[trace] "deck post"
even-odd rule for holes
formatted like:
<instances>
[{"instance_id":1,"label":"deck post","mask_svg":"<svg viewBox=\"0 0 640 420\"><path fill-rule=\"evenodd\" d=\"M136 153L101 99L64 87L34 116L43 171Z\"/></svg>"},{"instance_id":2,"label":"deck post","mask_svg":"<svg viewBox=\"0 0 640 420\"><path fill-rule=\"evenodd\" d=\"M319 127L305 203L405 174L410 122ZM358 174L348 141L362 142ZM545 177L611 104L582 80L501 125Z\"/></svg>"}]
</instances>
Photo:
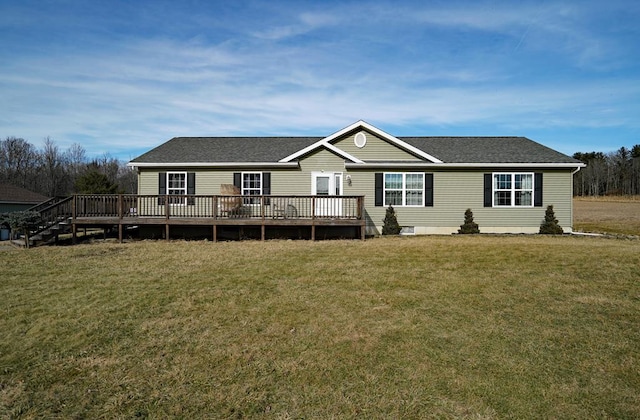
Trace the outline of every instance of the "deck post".
<instances>
[{"instance_id":1,"label":"deck post","mask_svg":"<svg viewBox=\"0 0 640 420\"><path fill-rule=\"evenodd\" d=\"M77 241L77 235L76 214L76 201L77 195L72 196L71 205L72 221L71 219L72 227L72 244L76 245Z\"/></svg>"},{"instance_id":2,"label":"deck post","mask_svg":"<svg viewBox=\"0 0 640 420\"><path fill-rule=\"evenodd\" d=\"M169 201L169 196L165 194L165 237L166 241L169 241L170 231L169 223L170 213L171 209Z\"/></svg>"},{"instance_id":3,"label":"deck post","mask_svg":"<svg viewBox=\"0 0 640 420\"><path fill-rule=\"evenodd\" d=\"M266 229L265 224L265 197L262 195L260 198L261 219L262 220L261 229L261 240L264 241L265 239L265 233Z\"/></svg>"},{"instance_id":4,"label":"deck post","mask_svg":"<svg viewBox=\"0 0 640 420\"><path fill-rule=\"evenodd\" d=\"M214 223L213 228L213 242L217 242L217 224Z\"/></svg>"},{"instance_id":5,"label":"deck post","mask_svg":"<svg viewBox=\"0 0 640 420\"><path fill-rule=\"evenodd\" d=\"M123 209L124 203L123 196L122 194L118 194L117 201L118 199L118 217L119 221L118 226L118 237L119 243L123 243L123 215L124 213Z\"/></svg>"},{"instance_id":6,"label":"deck post","mask_svg":"<svg viewBox=\"0 0 640 420\"><path fill-rule=\"evenodd\" d=\"M358 197L358 217L361 221L361 239L364 241L366 237L366 220L364 208L364 197Z\"/></svg>"},{"instance_id":7,"label":"deck post","mask_svg":"<svg viewBox=\"0 0 640 420\"><path fill-rule=\"evenodd\" d=\"M315 231L316 207L316 197L312 195L311 200L311 213L312 217L311 234L311 240L315 242Z\"/></svg>"}]
</instances>

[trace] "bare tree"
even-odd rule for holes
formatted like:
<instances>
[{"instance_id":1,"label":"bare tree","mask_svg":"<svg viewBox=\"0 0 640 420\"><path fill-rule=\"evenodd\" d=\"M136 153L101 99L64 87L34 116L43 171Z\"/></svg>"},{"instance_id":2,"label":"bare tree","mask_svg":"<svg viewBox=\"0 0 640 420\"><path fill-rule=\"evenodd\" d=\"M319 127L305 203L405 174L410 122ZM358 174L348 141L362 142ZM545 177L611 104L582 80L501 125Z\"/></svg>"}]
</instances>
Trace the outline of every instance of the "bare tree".
<instances>
[{"instance_id":1,"label":"bare tree","mask_svg":"<svg viewBox=\"0 0 640 420\"><path fill-rule=\"evenodd\" d=\"M32 188L35 183L37 175L37 166L38 154L35 148L29 143L22 138L8 137L5 140L0 142L0 179L5 182L25 188Z\"/></svg>"}]
</instances>

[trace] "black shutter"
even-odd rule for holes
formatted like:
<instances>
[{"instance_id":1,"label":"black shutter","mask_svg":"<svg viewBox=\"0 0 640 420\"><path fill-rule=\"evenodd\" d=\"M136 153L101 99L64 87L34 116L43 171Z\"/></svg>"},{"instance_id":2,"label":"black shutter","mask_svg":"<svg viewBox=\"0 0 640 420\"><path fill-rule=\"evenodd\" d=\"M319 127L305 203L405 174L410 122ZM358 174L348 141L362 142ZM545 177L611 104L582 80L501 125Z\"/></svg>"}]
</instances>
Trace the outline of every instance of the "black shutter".
<instances>
[{"instance_id":1,"label":"black shutter","mask_svg":"<svg viewBox=\"0 0 640 420\"><path fill-rule=\"evenodd\" d=\"M166 184L166 178L167 180L166 172L161 172L158 174L159 188L158 193L161 197L158 198L158 205L164 205L165 199L163 196L166 195L167 191Z\"/></svg>"},{"instance_id":2,"label":"black shutter","mask_svg":"<svg viewBox=\"0 0 640 420\"><path fill-rule=\"evenodd\" d=\"M383 173L375 173L375 206L382 206L384 205L383 196Z\"/></svg>"},{"instance_id":3,"label":"black shutter","mask_svg":"<svg viewBox=\"0 0 640 420\"><path fill-rule=\"evenodd\" d=\"M534 173L534 207L543 207L543 173Z\"/></svg>"},{"instance_id":4,"label":"black shutter","mask_svg":"<svg viewBox=\"0 0 640 420\"><path fill-rule=\"evenodd\" d=\"M195 182L196 174L193 172L189 172L187 175L187 194L191 195L195 195Z\"/></svg>"},{"instance_id":5,"label":"black shutter","mask_svg":"<svg viewBox=\"0 0 640 420\"><path fill-rule=\"evenodd\" d=\"M194 172L191 172L187 173L187 194L190 195L195 195L195 181L196 175ZM187 201L188 206L189 205L194 205L195 203L195 198L193 197L189 197Z\"/></svg>"},{"instance_id":6,"label":"black shutter","mask_svg":"<svg viewBox=\"0 0 640 420\"><path fill-rule=\"evenodd\" d=\"M434 203L433 198L434 189L433 191L433 174L431 173L425 173L425 206L428 207L433 207Z\"/></svg>"},{"instance_id":7,"label":"black shutter","mask_svg":"<svg viewBox=\"0 0 640 420\"><path fill-rule=\"evenodd\" d=\"M242 178L241 173L236 172L236 173L233 174L233 184L238 188L242 189Z\"/></svg>"},{"instance_id":8,"label":"black shutter","mask_svg":"<svg viewBox=\"0 0 640 420\"><path fill-rule=\"evenodd\" d=\"M488 173L484 174L484 207L492 207L492 175L491 173Z\"/></svg>"},{"instance_id":9,"label":"black shutter","mask_svg":"<svg viewBox=\"0 0 640 420\"><path fill-rule=\"evenodd\" d=\"M270 195L271 193L271 173L269 172L263 172L262 175L262 194L265 195Z\"/></svg>"},{"instance_id":10,"label":"black shutter","mask_svg":"<svg viewBox=\"0 0 640 420\"><path fill-rule=\"evenodd\" d=\"M262 175L262 194L265 195L271 195L271 173L269 172L263 172ZM266 205L270 205L270 200L267 198L264 203Z\"/></svg>"}]
</instances>

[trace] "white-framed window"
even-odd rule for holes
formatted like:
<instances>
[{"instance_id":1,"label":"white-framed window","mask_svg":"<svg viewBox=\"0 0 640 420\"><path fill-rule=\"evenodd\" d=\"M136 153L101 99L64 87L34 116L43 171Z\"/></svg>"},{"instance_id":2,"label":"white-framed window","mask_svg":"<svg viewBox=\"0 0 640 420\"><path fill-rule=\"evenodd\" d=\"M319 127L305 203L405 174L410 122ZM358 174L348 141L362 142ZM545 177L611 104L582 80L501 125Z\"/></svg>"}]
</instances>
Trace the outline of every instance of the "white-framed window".
<instances>
[{"instance_id":1,"label":"white-framed window","mask_svg":"<svg viewBox=\"0 0 640 420\"><path fill-rule=\"evenodd\" d=\"M534 203L534 173L493 173L493 207L533 207Z\"/></svg>"},{"instance_id":2,"label":"white-framed window","mask_svg":"<svg viewBox=\"0 0 640 420\"><path fill-rule=\"evenodd\" d=\"M384 206L424 206L424 173L384 173Z\"/></svg>"},{"instance_id":3,"label":"white-framed window","mask_svg":"<svg viewBox=\"0 0 640 420\"><path fill-rule=\"evenodd\" d=\"M243 172L242 175L241 189L241 193L243 196L262 195L262 172ZM259 199L247 199L245 203L248 204L257 204Z\"/></svg>"},{"instance_id":4,"label":"white-framed window","mask_svg":"<svg viewBox=\"0 0 640 420\"><path fill-rule=\"evenodd\" d=\"M185 196L187 193L187 172L167 172L167 183L166 181L167 188L166 192L169 196L169 203L176 205L182 205L186 204L186 197L170 197L173 196Z\"/></svg>"}]
</instances>

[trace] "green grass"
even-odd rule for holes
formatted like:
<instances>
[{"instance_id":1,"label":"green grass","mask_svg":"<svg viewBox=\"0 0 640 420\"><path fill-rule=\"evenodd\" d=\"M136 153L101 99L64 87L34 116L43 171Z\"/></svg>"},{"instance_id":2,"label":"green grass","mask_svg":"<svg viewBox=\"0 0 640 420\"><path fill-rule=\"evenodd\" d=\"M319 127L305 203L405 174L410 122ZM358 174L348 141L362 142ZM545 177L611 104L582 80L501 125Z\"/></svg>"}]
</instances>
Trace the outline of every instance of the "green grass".
<instances>
[{"instance_id":1,"label":"green grass","mask_svg":"<svg viewBox=\"0 0 640 420\"><path fill-rule=\"evenodd\" d=\"M126 244L99 244L0 252L0 313L0 418L129 418L133 417L268 418L390 418L407 417L482 418L639 418L640 410L640 241L567 237L475 236L396 238L361 241L179 242L141 242Z\"/></svg>"}]
</instances>

